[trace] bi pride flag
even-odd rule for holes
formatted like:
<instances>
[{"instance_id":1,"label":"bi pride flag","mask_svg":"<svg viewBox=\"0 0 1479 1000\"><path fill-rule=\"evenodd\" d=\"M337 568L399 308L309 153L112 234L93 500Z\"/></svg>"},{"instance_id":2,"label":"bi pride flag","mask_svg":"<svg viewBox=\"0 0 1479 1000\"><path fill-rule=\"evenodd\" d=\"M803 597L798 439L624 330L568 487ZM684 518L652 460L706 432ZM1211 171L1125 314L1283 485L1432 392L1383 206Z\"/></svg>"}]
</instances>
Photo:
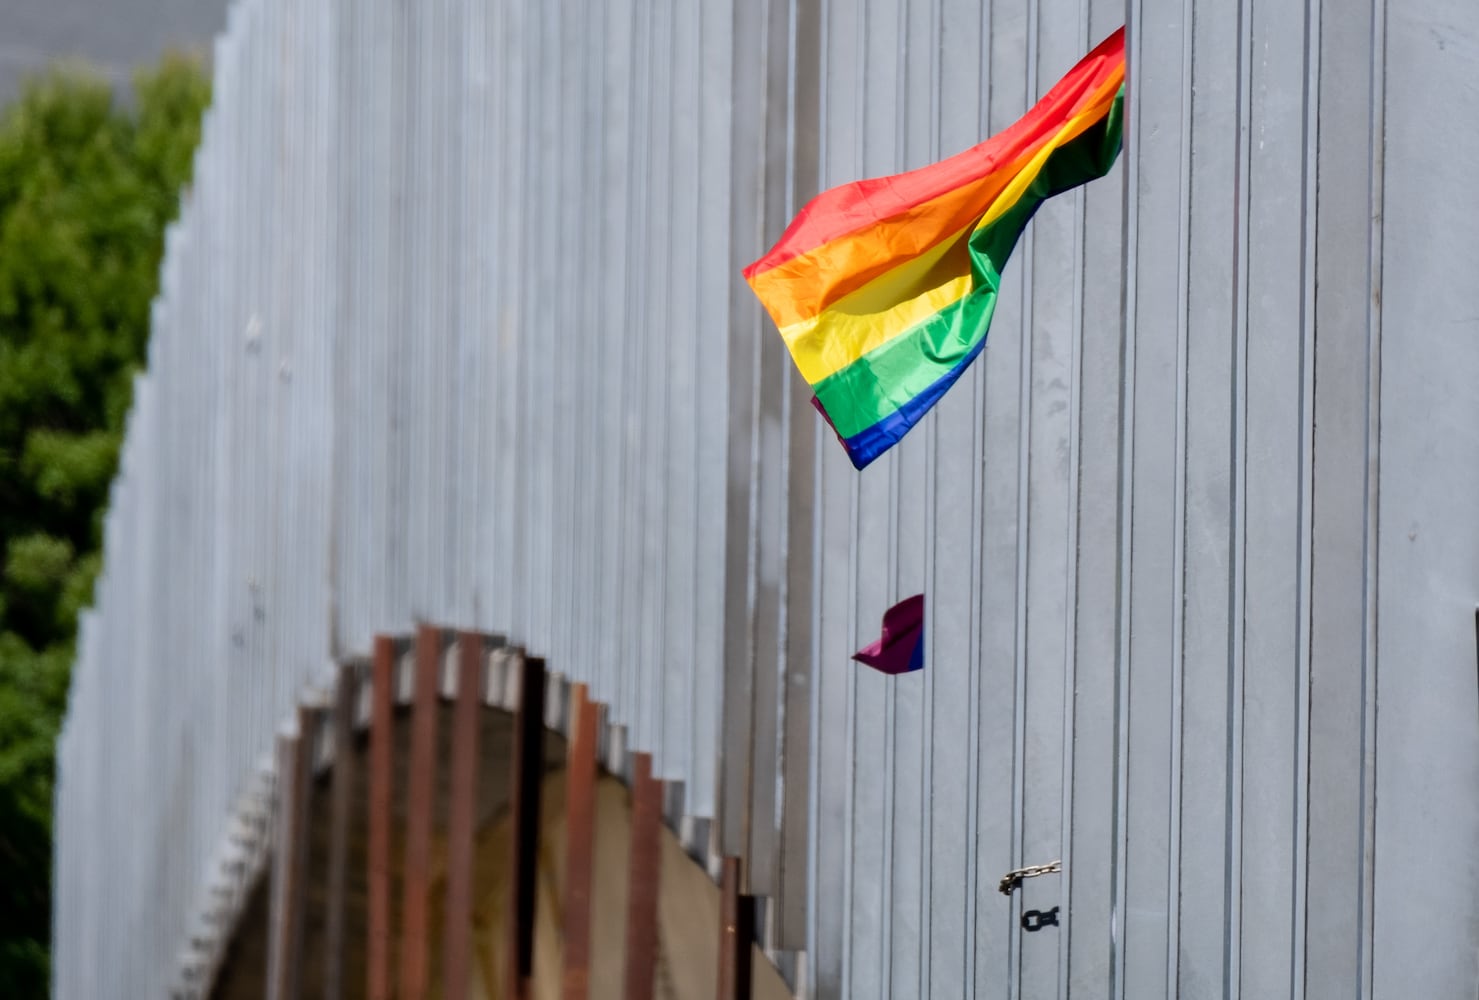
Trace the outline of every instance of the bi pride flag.
<instances>
[{"instance_id":1,"label":"bi pride flag","mask_svg":"<svg viewBox=\"0 0 1479 1000\"><path fill-rule=\"evenodd\" d=\"M1018 122L979 145L933 165L899 175L854 182L823 192L806 205L767 255L744 269L744 276L777 325L795 364L814 392L814 403L836 432L856 468L868 466L919 421L982 350L998 297L1002 270L1027 223L1044 200L1107 174L1120 151L1125 68L1123 27L1087 55Z\"/></svg>"},{"instance_id":2,"label":"bi pride flag","mask_svg":"<svg viewBox=\"0 0 1479 1000\"><path fill-rule=\"evenodd\" d=\"M854 654L853 659L883 673L893 675L921 670L924 664L923 631L925 607L924 594L919 594L905 599L887 610L883 616L880 638Z\"/></svg>"}]
</instances>

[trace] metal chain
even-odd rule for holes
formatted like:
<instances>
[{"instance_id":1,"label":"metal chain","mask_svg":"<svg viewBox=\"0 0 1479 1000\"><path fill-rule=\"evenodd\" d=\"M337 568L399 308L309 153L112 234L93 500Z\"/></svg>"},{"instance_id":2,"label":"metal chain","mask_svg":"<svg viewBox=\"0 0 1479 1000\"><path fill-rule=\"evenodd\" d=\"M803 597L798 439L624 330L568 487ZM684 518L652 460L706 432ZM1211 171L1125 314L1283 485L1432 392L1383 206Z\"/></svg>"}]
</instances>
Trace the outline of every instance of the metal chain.
<instances>
[{"instance_id":1,"label":"metal chain","mask_svg":"<svg viewBox=\"0 0 1479 1000\"><path fill-rule=\"evenodd\" d=\"M1025 879L1053 873L1059 873L1062 869L1061 860L1056 860L1046 864L1025 867L1009 872L1001 878L998 888L1001 893L1009 896Z\"/></svg>"}]
</instances>

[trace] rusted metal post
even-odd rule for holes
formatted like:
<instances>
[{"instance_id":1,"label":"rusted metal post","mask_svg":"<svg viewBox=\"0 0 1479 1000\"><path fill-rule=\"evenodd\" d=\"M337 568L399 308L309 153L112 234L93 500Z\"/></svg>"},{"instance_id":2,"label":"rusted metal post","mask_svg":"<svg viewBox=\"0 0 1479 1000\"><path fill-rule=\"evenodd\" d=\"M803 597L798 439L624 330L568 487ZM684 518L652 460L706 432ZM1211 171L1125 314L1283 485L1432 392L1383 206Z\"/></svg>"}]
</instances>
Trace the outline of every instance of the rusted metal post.
<instances>
[{"instance_id":1,"label":"rusted metal post","mask_svg":"<svg viewBox=\"0 0 1479 1000\"><path fill-rule=\"evenodd\" d=\"M369 1000L390 1000L392 992L391 865L391 830L394 789L392 763L393 757L395 680L397 652L392 637L381 635L375 640L371 687L372 705L370 731L368 845L367 873L368 885L368 950L367 991Z\"/></svg>"},{"instance_id":2,"label":"rusted metal post","mask_svg":"<svg viewBox=\"0 0 1479 1000\"><path fill-rule=\"evenodd\" d=\"M298 996L302 957L305 899L307 808L311 780L314 715L310 709L299 708L297 734L279 736L277 741L278 803L269 911L271 915L268 961L267 1000L292 1000Z\"/></svg>"},{"instance_id":3,"label":"rusted metal post","mask_svg":"<svg viewBox=\"0 0 1479 1000\"><path fill-rule=\"evenodd\" d=\"M653 1000L658 946L657 923L660 865L660 841L663 783L652 778L651 755L637 752L633 757L633 804L626 941L624 1000Z\"/></svg>"},{"instance_id":4,"label":"rusted metal post","mask_svg":"<svg viewBox=\"0 0 1479 1000\"><path fill-rule=\"evenodd\" d=\"M754 939L754 918L753 899L740 891L742 870L739 858L730 856L723 859L720 906L720 940L717 1000L750 1000L752 989L752 946Z\"/></svg>"},{"instance_id":5,"label":"rusted metal post","mask_svg":"<svg viewBox=\"0 0 1479 1000\"><path fill-rule=\"evenodd\" d=\"M510 908L506 995L514 1000L523 1000L533 969L533 943L542 782L544 769L544 714L546 677L544 662L541 658L526 658L518 650L519 691L514 720L511 786L512 855L509 904Z\"/></svg>"},{"instance_id":6,"label":"rusted metal post","mask_svg":"<svg viewBox=\"0 0 1479 1000\"><path fill-rule=\"evenodd\" d=\"M404 869L399 1000L425 1000L428 983L428 910L430 883L431 843L435 801L437 723L441 649L441 632L433 626L423 625L418 628L415 649L415 668L409 774L407 780L407 831Z\"/></svg>"},{"instance_id":7,"label":"rusted metal post","mask_svg":"<svg viewBox=\"0 0 1479 1000\"><path fill-rule=\"evenodd\" d=\"M470 986L470 969L474 874L474 845L477 810L479 739L482 708L483 659L485 647L483 635L463 631L458 637L459 648L456 702L453 721L448 829L448 859L446 889L446 918L444 928L443 995L446 1000L466 1000Z\"/></svg>"},{"instance_id":8,"label":"rusted metal post","mask_svg":"<svg viewBox=\"0 0 1479 1000\"><path fill-rule=\"evenodd\" d=\"M567 851L564 941L563 1000L588 1000L590 959L591 891L593 877L595 789L599 706L589 700L586 685L576 684L573 692L571 725L572 737L567 765L566 847Z\"/></svg>"},{"instance_id":9,"label":"rusted metal post","mask_svg":"<svg viewBox=\"0 0 1479 1000\"><path fill-rule=\"evenodd\" d=\"M332 808L328 868L327 906L325 940L324 993L326 1000L340 1000L343 994L345 943L345 906L348 866L348 845L353 793L358 771L354 742L354 714L359 674L355 664L342 664L338 671L332 720L334 751L332 778Z\"/></svg>"}]
</instances>

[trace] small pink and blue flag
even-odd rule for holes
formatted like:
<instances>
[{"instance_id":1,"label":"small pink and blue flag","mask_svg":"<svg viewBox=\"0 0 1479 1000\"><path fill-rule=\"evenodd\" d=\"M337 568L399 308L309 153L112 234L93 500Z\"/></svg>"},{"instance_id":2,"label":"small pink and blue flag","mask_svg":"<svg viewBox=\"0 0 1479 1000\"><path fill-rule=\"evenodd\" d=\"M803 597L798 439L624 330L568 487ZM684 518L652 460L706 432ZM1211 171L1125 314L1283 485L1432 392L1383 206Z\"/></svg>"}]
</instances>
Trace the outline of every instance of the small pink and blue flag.
<instances>
[{"instance_id":1,"label":"small pink and blue flag","mask_svg":"<svg viewBox=\"0 0 1479 1000\"><path fill-rule=\"evenodd\" d=\"M923 666L923 641L924 595L919 593L900 602L884 612L881 638L856 652L852 658L883 673L893 675L920 670Z\"/></svg>"}]
</instances>

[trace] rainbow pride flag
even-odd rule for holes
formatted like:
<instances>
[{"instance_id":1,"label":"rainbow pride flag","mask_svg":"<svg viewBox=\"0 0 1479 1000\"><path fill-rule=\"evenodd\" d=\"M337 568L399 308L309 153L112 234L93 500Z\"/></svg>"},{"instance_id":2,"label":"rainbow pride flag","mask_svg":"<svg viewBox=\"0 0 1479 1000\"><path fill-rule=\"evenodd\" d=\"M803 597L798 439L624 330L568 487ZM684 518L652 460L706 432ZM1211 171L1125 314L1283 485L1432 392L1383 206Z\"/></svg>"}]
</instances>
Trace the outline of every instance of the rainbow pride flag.
<instances>
[{"instance_id":1,"label":"rainbow pride flag","mask_svg":"<svg viewBox=\"0 0 1479 1000\"><path fill-rule=\"evenodd\" d=\"M1002 270L1027 222L1046 199L1106 174L1120 153L1125 63L1123 27L1087 55L1018 122L979 145L933 165L899 175L853 182L822 193L805 206L767 255L744 269L744 276L777 325L795 363L815 394L814 403L831 425L857 468L865 468L918 422L982 350L997 301Z\"/></svg>"}]
</instances>

